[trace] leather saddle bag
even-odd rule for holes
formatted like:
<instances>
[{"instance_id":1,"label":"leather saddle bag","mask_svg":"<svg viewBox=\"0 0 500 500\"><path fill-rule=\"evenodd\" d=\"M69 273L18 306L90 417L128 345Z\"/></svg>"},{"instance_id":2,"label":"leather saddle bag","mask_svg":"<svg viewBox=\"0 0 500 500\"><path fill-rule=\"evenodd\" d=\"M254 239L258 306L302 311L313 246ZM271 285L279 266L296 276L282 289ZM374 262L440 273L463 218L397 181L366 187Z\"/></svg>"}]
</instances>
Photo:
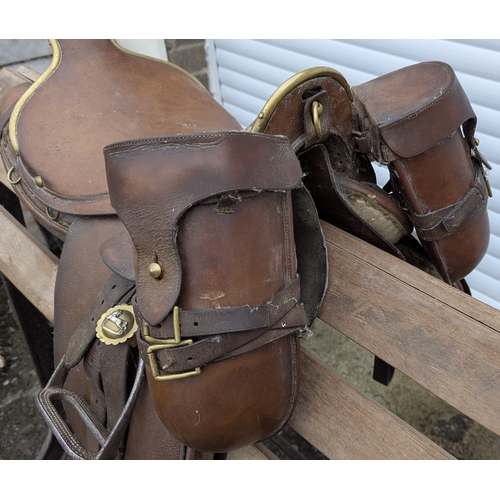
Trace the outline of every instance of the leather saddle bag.
<instances>
[{"instance_id":1,"label":"leather saddle bag","mask_svg":"<svg viewBox=\"0 0 500 500\"><path fill-rule=\"evenodd\" d=\"M146 365L148 384L158 415L171 434L189 447L208 452L226 452L269 437L283 427L294 408L299 387L299 332L308 325L301 298L293 231L293 209L292 190L301 186L301 167L286 138L239 132L197 135L173 136L122 142L106 147L104 153L112 203L128 231L135 270L136 293L133 303L139 326L137 341L139 352Z\"/></svg>"},{"instance_id":2,"label":"leather saddle bag","mask_svg":"<svg viewBox=\"0 0 500 500\"><path fill-rule=\"evenodd\" d=\"M444 280L451 284L458 282L475 268L486 252L489 240L489 225L486 207L490 191L484 167L491 168L478 151L475 138L476 116L451 66L441 62L425 62L393 72L353 88L354 104L358 116L357 145L369 158L389 167L391 177L388 189L404 209L430 259Z\"/></svg>"},{"instance_id":3,"label":"leather saddle bag","mask_svg":"<svg viewBox=\"0 0 500 500\"><path fill-rule=\"evenodd\" d=\"M53 40L54 60L47 72L21 95L3 128L2 154L13 188L41 225L64 241L56 284L54 336L56 371L37 399L42 414L69 457L82 459L125 458L192 458L201 452L223 453L267 438L283 428L295 406L300 384L299 337L314 320L325 290L327 273L326 250L314 202L302 183L301 166L287 138L241 131L236 122L193 77L172 65L124 51L109 40Z\"/></svg>"},{"instance_id":4,"label":"leather saddle bag","mask_svg":"<svg viewBox=\"0 0 500 500\"><path fill-rule=\"evenodd\" d=\"M61 360L50 382L37 399L43 415L68 454L74 458L187 458L190 451L223 453L264 439L281 430L293 411L300 385L299 337L313 322L321 303L327 280L326 251L318 216L454 285L477 265L489 243L484 164L474 141L475 116L452 70L443 63L426 63L398 71L351 89L342 74L329 68L314 68L299 73L278 88L245 132L192 77L175 67L128 53L106 40L54 42L55 61L44 76L22 96L2 137L2 153L13 187L41 224L64 240L56 287L55 358ZM378 187L372 160L389 165L391 185Z\"/></svg>"}]
</instances>

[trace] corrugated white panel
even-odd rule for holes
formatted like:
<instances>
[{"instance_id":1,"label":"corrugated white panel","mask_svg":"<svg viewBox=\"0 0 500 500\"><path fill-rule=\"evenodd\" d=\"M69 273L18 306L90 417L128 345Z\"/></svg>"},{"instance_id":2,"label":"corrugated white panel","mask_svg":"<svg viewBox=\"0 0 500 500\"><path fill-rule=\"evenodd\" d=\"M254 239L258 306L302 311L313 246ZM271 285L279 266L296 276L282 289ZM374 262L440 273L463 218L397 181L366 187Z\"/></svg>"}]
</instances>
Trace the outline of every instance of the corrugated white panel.
<instances>
[{"instance_id":1,"label":"corrugated white panel","mask_svg":"<svg viewBox=\"0 0 500 500\"><path fill-rule=\"evenodd\" d=\"M446 62L453 67L472 104L478 118L477 137L481 140L480 149L494 169L489 174L494 196L488 203L492 236L488 253L478 267L467 279L475 297L500 309L500 40L334 40L233 40L214 40L220 83L220 93L222 104L246 127L253 121L274 90L289 77L302 70L315 66L329 66L341 72L352 87L384 74L421 61L438 60ZM378 167L379 184L383 184L388 176L385 170Z\"/></svg>"}]
</instances>

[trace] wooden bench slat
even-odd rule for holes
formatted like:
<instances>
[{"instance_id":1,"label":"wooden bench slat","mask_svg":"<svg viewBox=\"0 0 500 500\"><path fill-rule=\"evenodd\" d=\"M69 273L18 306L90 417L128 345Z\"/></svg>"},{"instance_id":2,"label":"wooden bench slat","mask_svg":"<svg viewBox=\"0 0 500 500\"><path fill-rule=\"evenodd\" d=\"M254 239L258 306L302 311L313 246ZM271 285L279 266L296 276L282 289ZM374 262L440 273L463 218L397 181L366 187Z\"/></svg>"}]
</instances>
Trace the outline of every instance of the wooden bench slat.
<instances>
[{"instance_id":1,"label":"wooden bench slat","mask_svg":"<svg viewBox=\"0 0 500 500\"><path fill-rule=\"evenodd\" d=\"M494 432L500 435L500 315L498 310L488 306L390 255L330 225L322 223L328 245L330 270L328 291L319 315L322 320L371 352L384 360L448 403Z\"/></svg>"},{"instance_id":2,"label":"wooden bench slat","mask_svg":"<svg viewBox=\"0 0 500 500\"><path fill-rule=\"evenodd\" d=\"M233 451L228 453L227 460L280 460L271 450L261 443L257 443L257 444Z\"/></svg>"},{"instance_id":3,"label":"wooden bench slat","mask_svg":"<svg viewBox=\"0 0 500 500\"><path fill-rule=\"evenodd\" d=\"M49 321L53 322L54 314L54 298L55 282L58 264L58 259L47 249L42 245L0 205L0 230L2 245L2 250L0 254L0 272L6 276L24 295Z\"/></svg>"},{"instance_id":4,"label":"wooden bench slat","mask_svg":"<svg viewBox=\"0 0 500 500\"><path fill-rule=\"evenodd\" d=\"M453 457L377 402L366 396L349 383L343 379L306 349L302 347L302 378L300 396L295 410L290 420L289 425L326 456L331 459L361 459L365 460L384 459L452 459Z\"/></svg>"}]
</instances>

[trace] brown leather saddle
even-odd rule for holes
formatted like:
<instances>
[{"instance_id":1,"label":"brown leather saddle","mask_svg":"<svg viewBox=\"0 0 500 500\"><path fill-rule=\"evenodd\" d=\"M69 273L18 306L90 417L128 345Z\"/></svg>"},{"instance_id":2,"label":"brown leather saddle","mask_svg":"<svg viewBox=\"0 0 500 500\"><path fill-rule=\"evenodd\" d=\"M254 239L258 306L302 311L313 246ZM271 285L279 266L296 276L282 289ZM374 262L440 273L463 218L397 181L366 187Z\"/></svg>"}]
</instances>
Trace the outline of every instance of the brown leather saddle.
<instances>
[{"instance_id":1,"label":"brown leather saddle","mask_svg":"<svg viewBox=\"0 0 500 500\"><path fill-rule=\"evenodd\" d=\"M207 453L223 453L264 439L281 430L292 413L299 389L300 367L298 340L315 318L325 290L327 274L325 247L317 215L456 286L484 255L488 240L484 162L473 139L475 116L451 68L443 63L422 63L351 89L340 73L328 68L314 68L295 75L273 94L253 124L245 132L193 77L171 65L129 53L107 40L51 41L55 53L52 65L30 89L14 89L1 105L4 118L1 152L11 184L40 223L64 241L56 287L54 334L55 359L60 360L53 377L38 399L41 412L65 450L72 458L185 458ZM378 187L371 161L387 164L392 175L389 186Z\"/></svg>"},{"instance_id":2,"label":"brown leather saddle","mask_svg":"<svg viewBox=\"0 0 500 500\"><path fill-rule=\"evenodd\" d=\"M273 435L285 425L295 405L299 387L299 337L313 321L326 287L326 258L324 242L313 201L302 184L300 165L287 138L245 132L193 77L175 66L126 52L109 40L53 40L54 57L50 68L28 89L16 89L3 101L4 125L2 156L14 189L41 225L64 241L56 285L54 333L56 372L38 398L39 409L67 454L74 458L178 458L230 451ZM318 257L301 264L306 246L295 241L301 232Z\"/></svg>"}]
</instances>

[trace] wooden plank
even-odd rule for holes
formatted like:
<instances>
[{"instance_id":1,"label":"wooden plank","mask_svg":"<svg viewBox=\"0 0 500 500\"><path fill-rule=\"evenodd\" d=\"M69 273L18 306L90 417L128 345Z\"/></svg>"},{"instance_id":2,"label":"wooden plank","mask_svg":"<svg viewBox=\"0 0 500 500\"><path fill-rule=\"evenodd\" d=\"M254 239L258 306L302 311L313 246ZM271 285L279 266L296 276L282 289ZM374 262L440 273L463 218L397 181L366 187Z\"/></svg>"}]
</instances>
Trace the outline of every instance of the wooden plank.
<instances>
[{"instance_id":1,"label":"wooden plank","mask_svg":"<svg viewBox=\"0 0 500 500\"><path fill-rule=\"evenodd\" d=\"M0 270L49 321L53 323L54 313L54 299L55 281L58 264L58 259L47 249L42 245L2 207L0 207L0 229L2 249L0 253Z\"/></svg>"},{"instance_id":2,"label":"wooden plank","mask_svg":"<svg viewBox=\"0 0 500 500\"><path fill-rule=\"evenodd\" d=\"M257 443L257 444L233 451L228 453L227 460L280 460L271 450L261 443Z\"/></svg>"},{"instance_id":3,"label":"wooden plank","mask_svg":"<svg viewBox=\"0 0 500 500\"><path fill-rule=\"evenodd\" d=\"M20 75L14 71L8 68L3 68L0 72L0 101L9 90L13 87L21 83L29 81L28 79Z\"/></svg>"},{"instance_id":4,"label":"wooden plank","mask_svg":"<svg viewBox=\"0 0 500 500\"><path fill-rule=\"evenodd\" d=\"M395 367L433 393L493 432L500 435L500 314L498 310L480 302L456 289L328 224L322 223L328 245L330 273L328 291L319 315L322 320Z\"/></svg>"},{"instance_id":5,"label":"wooden plank","mask_svg":"<svg viewBox=\"0 0 500 500\"><path fill-rule=\"evenodd\" d=\"M31 82L35 82L41 75L42 74L37 71L32 69L31 68L24 65L21 65L15 69L17 73Z\"/></svg>"},{"instance_id":6,"label":"wooden plank","mask_svg":"<svg viewBox=\"0 0 500 500\"><path fill-rule=\"evenodd\" d=\"M348 382L344 380L306 349L302 347L302 375L301 390L296 408L290 420L289 425L326 456L331 459L360 459L364 460L385 459L410 459L414 460L431 459L452 459L453 457L377 402L363 394Z\"/></svg>"},{"instance_id":7,"label":"wooden plank","mask_svg":"<svg viewBox=\"0 0 500 500\"><path fill-rule=\"evenodd\" d=\"M5 168L2 160L0 156L0 183L4 184L4 185L12 191L14 192L14 191L10 183L8 182Z\"/></svg>"}]
</instances>

